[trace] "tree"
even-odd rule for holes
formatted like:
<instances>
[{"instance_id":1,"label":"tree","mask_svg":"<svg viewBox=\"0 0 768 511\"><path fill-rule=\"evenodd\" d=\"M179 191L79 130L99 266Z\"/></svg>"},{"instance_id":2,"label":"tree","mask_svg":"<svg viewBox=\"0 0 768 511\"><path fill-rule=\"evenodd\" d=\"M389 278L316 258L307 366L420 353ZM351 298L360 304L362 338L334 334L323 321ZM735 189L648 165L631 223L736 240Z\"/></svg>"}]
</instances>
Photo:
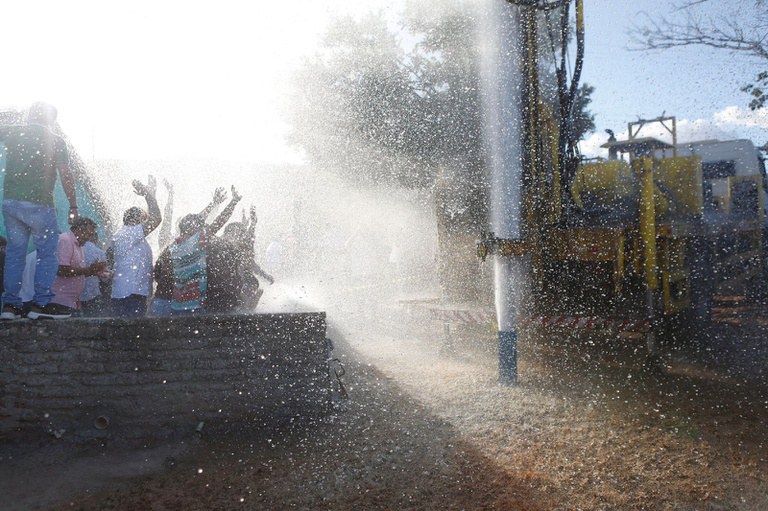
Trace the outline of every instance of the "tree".
<instances>
[{"instance_id":1,"label":"tree","mask_svg":"<svg viewBox=\"0 0 768 511\"><path fill-rule=\"evenodd\" d=\"M457 159L470 162L477 169L482 159L477 81L474 63L477 59L471 41L473 28L465 12L438 16L433 13L425 20L416 19L414 11L410 10L403 19L400 33L393 33L380 13L374 13L358 21L348 17L334 21L324 39L322 50L311 59L307 59L298 74L291 104L292 142L302 147L315 165L332 169L358 181L381 183L396 183L411 187L430 187L442 166ZM403 38L410 41L407 45L400 42Z\"/></svg>"},{"instance_id":2,"label":"tree","mask_svg":"<svg viewBox=\"0 0 768 511\"><path fill-rule=\"evenodd\" d=\"M636 49L647 50L656 50L687 46L705 46L741 54L758 61L768 63L768 0L754 0L740 3L738 14L734 14L734 9L730 5L726 8L719 2L708 0L683 0L672 3L671 16L653 16L646 14L643 23L635 24L629 32ZM768 73L763 71L755 79L755 83L746 85L741 89L754 97L749 106L753 110L762 107L767 99L764 90Z\"/></svg>"},{"instance_id":3,"label":"tree","mask_svg":"<svg viewBox=\"0 0 768 511\"><path fill-rule=\"evenodd\" d=\"M762 71L755 77L755 83L745 85L741 90L751 95L753 99L750 101L749 106L751 110L756 110L763 107L768 99L768 71Z\"/></svg>"},{"instance_id":4,"label":"tree","mask_svg":"<svg viewBox=\"0 0 768 511\"><path fill-rule=\"evenodd\" d=\"M407 58L395 35L390 32L383 17L372 14L359 21L348 17L337 19L330 27L323 42L323 48L314 58L305 60L304 65L297 73L289 114L292 127L291 141L302 148L315 166L332 170L355 182L418 184L425 177L401 170L412 167L407 160L414 152L412 145L421 140L418 123L413 122L416 91L405 64Z\"/></svg>"},{"instance_id":5,"label":"tree","mask_svg":"<svg viewBox=\"0 0 768 511\"><path fill-rule=\"evenodd\" d=\"M588 108L592 100L592 96L595 87L583 82L578 88L574 99L572 129L574 133L576 140L583 140L585 136L595 131L595 116Z\"/></svg>"},{"instance_id":6,"label":"tree","mask_svg":"<svg viewBox=\"0 0 768 511\"><path fill-rule=\"evenodd\" d=\"M483 164L482 127L477 68L478 56L475 41L476 23L473 6L457 1L428 6L415 2L408 4L402 18L399 33L394 32L380 13L373 13L359 20L348 17L337 19L330 27L317 54L306 60L297 75L289 114L292 127L291 141L302 148L315 166L331 169L355 181L381 183L396 183L411 187L430 187L444 166L461 164L469 174L463 179L468 184L482 181ZM594 117L586 110L593 88L582 84L576 99L577 137L594 130Z\"/></svg>"}]
</instances>

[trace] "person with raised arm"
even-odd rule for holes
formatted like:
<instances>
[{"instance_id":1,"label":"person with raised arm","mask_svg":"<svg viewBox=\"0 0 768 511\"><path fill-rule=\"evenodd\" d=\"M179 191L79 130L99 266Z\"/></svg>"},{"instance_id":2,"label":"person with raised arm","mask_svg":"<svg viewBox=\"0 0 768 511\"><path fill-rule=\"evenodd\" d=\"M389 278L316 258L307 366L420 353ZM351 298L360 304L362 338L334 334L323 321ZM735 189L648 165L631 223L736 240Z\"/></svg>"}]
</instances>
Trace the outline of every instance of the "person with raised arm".
<instances>
[{"instance_id":1,"label":"person with raised arm","mask_svg":"<svg viewBox=\"0 0 768 511\"><path fill-rule=\"evenodd\" d=\"M151 247L146 240L147 236L161 224L162 216L156 198L156 182L154 176L149 176L146 185L137 180L132 182L135 194L146 198L147 210L137 207L131 207L123 214L123 225L113 236L114 274L112 284L112 308L114 316L127 317L142 317L147 314L148 300L152 293L153 256Z\"/></svg>"},{"instance_id":2,"label":"person with raised arm","mask_svg":"<svg viewBox=\"0 0 768 511\"><path fill-rule=\"evenodd\" d=\"M259 277L265 279L270 285L274 283L274 277L265 271L255 260L255 230L258 220L255 207L251 206L250 211L250 217L243 216L243 222L232 222L225 227L223 234L223 239L231 244L235 248L236 258L238 301L239 309L243 312L253 312L258 304L263 292L260 286Z\"/></svg>"},{"instance_id":3,"label":"person with raised arm","mask_svg":"<svg viewBox=\"0 0 768 511\"><path fill-rule=\"evenodd\" d=\"M171 257L171 250L172 240L170 239L165 243L160 245L163 249L158 257L153 270L153 275L156 285L155 291L150 308L150 315L157 317L166 317L172 314L171 304L173 299L174 279L173 263ZM226 201L227 195L225 188L220 187L215 190L211 202L204 207L198 214L202 218L206 219L219 205ZM172 191L173 189L171 184L167 182L166 186L169 191L169 202L171 201ZM166 214L169 214L169 210L166 205ZM160 238L164 240L162 231ZM168 221L166 216L163 221Z\"/></svg>"},{"instance_id":4,"label":"person with raised arm","mask_svg":"<svg viewBox=\"0 0 768 511\"><path fill-rule=\"evenodd\" d=\"M174 276L174 287L171 307L174 315L200 313L225 310L215 292L209 296L209 280L215 279L214 272L231 270L234 266L234 253L221 243L215 235L231 217L237 204L242 198L233 185L230 202L211 224L206 224L204 214L187 214L179 223L180 235L170 248L170 253ZM208 264L215 260L216 264Z\"/></svg>"}]
</instances>

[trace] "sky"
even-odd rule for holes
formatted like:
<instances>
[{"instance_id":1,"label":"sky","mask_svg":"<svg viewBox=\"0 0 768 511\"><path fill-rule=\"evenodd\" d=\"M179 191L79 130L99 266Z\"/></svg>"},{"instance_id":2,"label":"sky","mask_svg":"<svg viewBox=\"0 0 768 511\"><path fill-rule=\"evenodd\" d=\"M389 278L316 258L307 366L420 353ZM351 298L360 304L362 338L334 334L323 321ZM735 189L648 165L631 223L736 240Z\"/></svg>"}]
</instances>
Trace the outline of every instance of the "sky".
<instances>
[{"instance_id":1,"label":"sky","mask_svg":"<svg viewBox=\"0 0 768 511\"><path fill-rule=\"evenodd\" d=\"M372 7L394 14L402 2L378 0L283 0L279 2L136 0L128 2L29 0L5 4L2 11L3 38L14 43L2 56L7 78L0 81L0 106L24 106L41 98L58 106L61 125L85 159L167 159L197 157L285 163L302 162L302 156L284 142L288 129L283 116L291 73L304 56L312 54L329 18L340 13L359 14ZM754 62L698 47L650 53L628 51L626 30L643 12L660 13L669 2L654 0L585 0L587 44L583 80L596 88L591 106L599 131L583 144L585 153L596 152L605 138L604 127L623 132L628 121L667 114L677 116L680 131L694 138L745 137L765 144L768 118L747 112L748 97L738 89L760 70ZM743 0L710 3L730 16Z\"/></svg>"},{"instance_id":2,"label":"sky","mask_svg":"<svg viewBox=\"0 0 768 511\"><path fill-rule=\"evenodd\" d=\"M582 81L596 87L590 109L595 113L597 130L581 147L584 153L606 154L596 146L607 140L606 128L626 135L628 122L662 116L676 116L680 141L709 139L750 138L758 145L768 142L768 111L755 113L748 110L749 96L739 90L767 65L726 51L697 46L653 51L632 51L627 31L635 23L641 24L649 16L670 15L672 2L665 0L585 0L585 60ZM712 15L738 20L739 12L744 12L755 0L713 0L705 6Z\"/></svg>"}]
</instances>

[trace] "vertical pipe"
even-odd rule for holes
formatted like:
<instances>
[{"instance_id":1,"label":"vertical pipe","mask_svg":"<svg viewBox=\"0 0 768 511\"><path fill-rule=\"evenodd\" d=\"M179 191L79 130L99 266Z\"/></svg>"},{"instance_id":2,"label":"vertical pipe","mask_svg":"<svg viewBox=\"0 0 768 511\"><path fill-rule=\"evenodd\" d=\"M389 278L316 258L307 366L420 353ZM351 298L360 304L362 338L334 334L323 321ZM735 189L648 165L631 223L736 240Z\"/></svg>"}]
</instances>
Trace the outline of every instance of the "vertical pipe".
<instances>
[{"instance_id":1,"label":"vertical pipe","mask_svg":"<svg viewBox=\"0 0 768 511\"><path fill-rule=\"evenodd\" d=\"M656 235L655 206L653 160L647 156L635 159L636 171L640 178L641 185L640 204L640 231L643 247L644 270L647 289L654 290L658 288L657 258Z\"/></svg>"},{"instance_id":2,"label":"vertical pipe","mask_svg":"<svg viewBox=\"0 0 768 511\"><path fill-rule=\"evenodd\" d=\"M658 287L656 232L655 205L655 191L653 161L650 157L642 156L633 161L636 174L640 176L641 189L640 196L640 234L642 242L646 292L646 313L652 329L646 336L646 342L649 361L656 356L657 349L655 335L657 324L655 298L655 292Z\"/></svg>"},{"instance_id":3,"label":"vertical pipe","mask_svg":"<svg viewBox=\"0 0 768 511\"><path fill-rule=\"evenodd\" d=\"M525 103L523 91L527 88L524 64L527 57L526 32L523 28L524 16L523 7L498 0L491 0L482 6L480 29L481 99L484 115L484 135L488 153L490 214L491 229L498 238L509 240L523 240L522 200L523 166L525 150ZM520 303L524 269L520 256L496 256L494 266L495 303L498 326L499 360L499 381L506 384L514 384L517 380L517 336L516 319Z\"/></svg>"},{"instance_id":4,"label":"vertical pipe","mask_svg":"<svg viewBox=\"0 0 768 511\"><path fill-rule=\"evenodd\" d=\"M498 331L499 382L506 384L515 384L517 380L517 343L518 339L517 320L523 285L524 265L520 256L510 257L497 256L495 260L495 297Z\"/></svg>"}]
</instances>

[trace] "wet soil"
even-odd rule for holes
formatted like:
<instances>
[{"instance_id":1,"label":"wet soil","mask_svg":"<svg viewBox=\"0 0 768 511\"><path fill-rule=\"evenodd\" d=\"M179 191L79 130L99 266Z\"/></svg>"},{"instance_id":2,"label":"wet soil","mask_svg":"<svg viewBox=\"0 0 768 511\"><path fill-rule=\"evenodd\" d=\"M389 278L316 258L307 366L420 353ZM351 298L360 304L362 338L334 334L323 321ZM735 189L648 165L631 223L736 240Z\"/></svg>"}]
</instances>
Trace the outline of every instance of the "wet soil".
<instances>
[{"instance_id":1,"label":"wet soil","mask_svg":"<svg viewBox=\"0 0 768 511\"><path fill-rule=\"evenodd\" d=\"M0 489L14 502L9 509L128 510L292 509L313 510L679 510L768 510L768 398L766 330L755 315L722 322L681 346L663 346L660 366L646 368L644 343L637 339L586 332L530 332L520 342L519 383L512 386L498 384L494 336L477 324L454 328L449 344L441 326L409 317L395 308L374 323L344 314L329 332L347 373L342 377L348 395L331 414L316 420L284 425L275 431L246 426L226 436L208 436L144 450L121 451L94 447L88 452L73 453L51 444L3 461L2 477L14 474ZM123 467L108 475L106 467Z\"/></svg>"}]
</instances>

